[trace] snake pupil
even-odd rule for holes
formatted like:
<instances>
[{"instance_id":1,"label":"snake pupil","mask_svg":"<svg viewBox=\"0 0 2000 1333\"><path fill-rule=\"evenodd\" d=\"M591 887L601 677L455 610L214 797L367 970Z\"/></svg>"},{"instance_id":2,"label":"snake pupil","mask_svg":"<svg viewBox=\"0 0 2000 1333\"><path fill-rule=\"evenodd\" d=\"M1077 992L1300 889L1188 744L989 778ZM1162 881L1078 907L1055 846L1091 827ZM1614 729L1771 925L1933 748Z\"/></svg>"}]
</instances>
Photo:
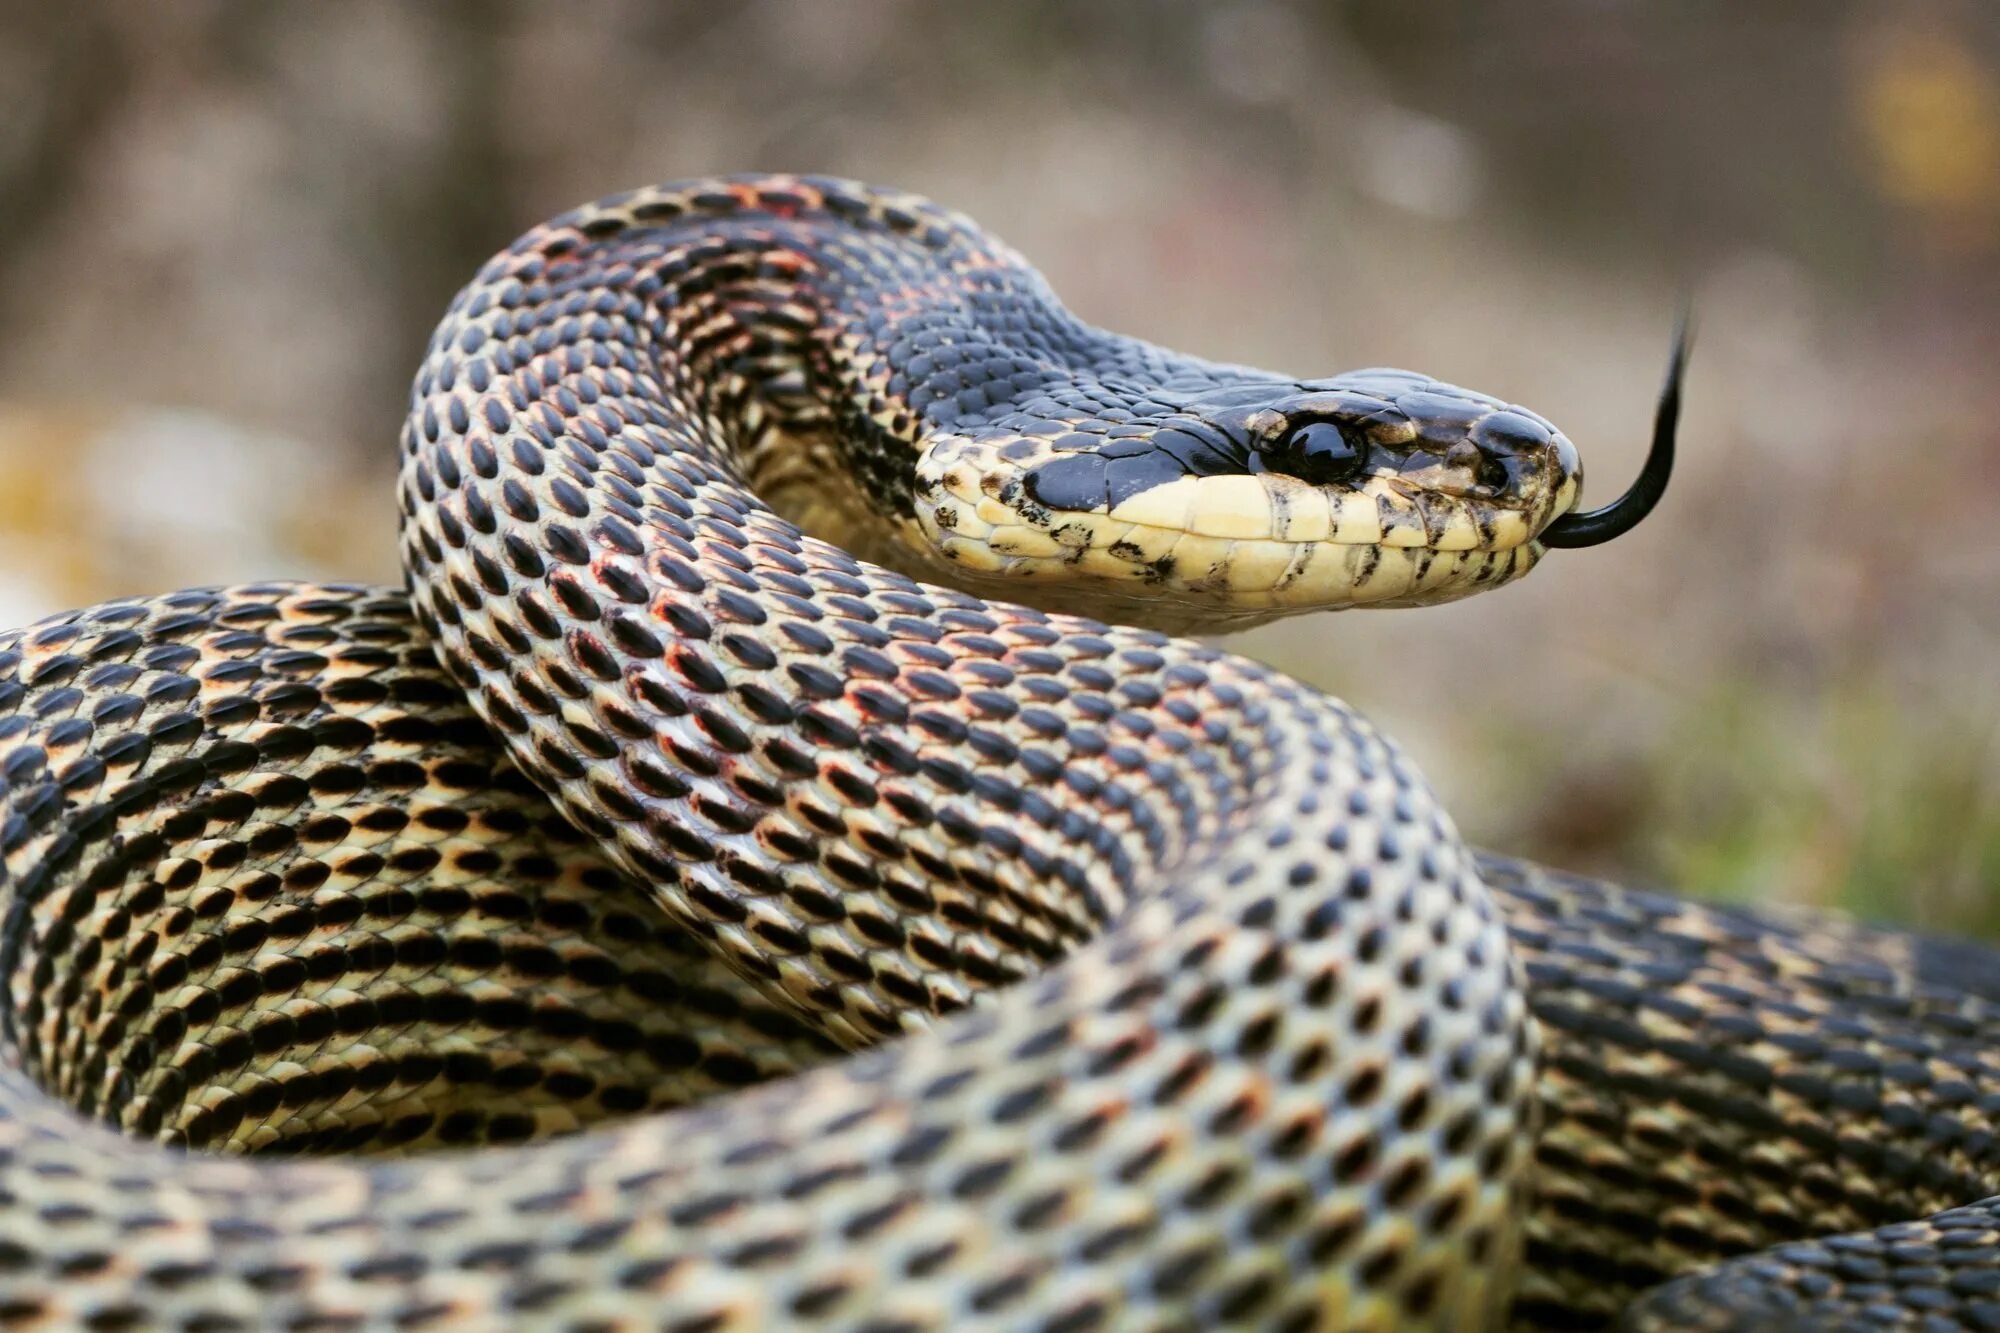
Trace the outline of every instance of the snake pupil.
<instances>
[{"instance_id":1,"label":"snake pupil","mask_svg":"<svg viewBox=\"0 0 2000 1333\"><path fill-rule=\"evenodd\" d=\"M1349 481L1359 472L1365 450L1351 440L1338 424L1327 422L1312 422L1296 428L1283 439L1278 452L1282 465L1300 479L1317 484L1335 484Z\"/></svg>"}]
</instances>

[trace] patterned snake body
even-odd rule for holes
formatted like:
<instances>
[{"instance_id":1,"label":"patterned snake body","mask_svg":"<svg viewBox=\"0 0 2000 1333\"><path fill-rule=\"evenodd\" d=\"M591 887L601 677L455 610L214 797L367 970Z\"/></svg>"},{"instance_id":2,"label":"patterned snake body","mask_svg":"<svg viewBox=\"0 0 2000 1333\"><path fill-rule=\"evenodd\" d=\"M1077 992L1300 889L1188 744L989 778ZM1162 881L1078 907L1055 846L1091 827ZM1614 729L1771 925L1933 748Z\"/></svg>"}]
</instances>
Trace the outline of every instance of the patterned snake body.
<instances>
[{"instance_id":1,"label":"patterned snake body","mask_svg":"<svg viewBox=\"0 0 2000 1333\"><path fill-rule=\"evenodd\" d=\"M404 548L413 591L263 585L104 605L0 638L0 959L9 1068L0 1077L0 1314L42 1326L106 1328L1479 1328L1517 1317L1587 1323L1677 1269L1835 1224L1866 1226L1961 1200L1987 1164L1962 1097L1932 1097L1916 1133L1966 1124L1947 1153L1858 1148L1836 1126L1926 1059L1979 1095L1983 959L1837 927L1802 929L1673 905L1468 853L1402 754L1341 704L1249 662L1190 643L920 583L1030 589L1038 602L1181 626L1243 624L1308 605L1439 600L1518 578L1577 516L1575 450L1533 413L1394 371L1305 382L1191 360L1075 322L1010 252L926 202L838 182L768 177L664 187L589 207L528 234L460 294L418 377L403 451ZM1798 1255L1717 1299L1675 1287L1655 1310L1755 1309L1813 1264ZM1554 1045L1537 1098L1537 1049L1517 949Z\"/></svg>"}]
</instances>

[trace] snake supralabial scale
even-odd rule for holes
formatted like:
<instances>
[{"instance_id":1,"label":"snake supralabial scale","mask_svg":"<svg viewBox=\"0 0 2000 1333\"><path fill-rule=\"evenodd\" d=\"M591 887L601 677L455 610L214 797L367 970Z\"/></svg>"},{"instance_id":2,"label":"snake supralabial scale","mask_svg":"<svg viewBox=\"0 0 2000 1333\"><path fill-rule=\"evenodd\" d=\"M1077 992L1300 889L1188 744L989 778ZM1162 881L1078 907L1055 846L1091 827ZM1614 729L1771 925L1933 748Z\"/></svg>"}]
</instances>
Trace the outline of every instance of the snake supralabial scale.
<instances>
[{"instance_id":1,"label":"snake supralabial scale","mask_svg":"<svg viewBox=\"0 0 2000 1333\"><path fill-rule=\"evenodd\" d=\"M911 196L818 178L695 181L603 201L536 229L482 270L440 326L413 390L401 486L409 591L265 584L106 604L0 637L0 1036L0 1319L45 1328L1110 1329L1494 1327L1503 1321L1589 1323L1680 1268L1843 1225L1863 1228L1964 1199L1994 1152L1972 1129L1918 1157L2000 1086L1970 1047L1986 1025L1984 957L1901 938L1704 911L1468 853L1404 756L1342 704L1249 662L1160 632L1234 626L1319 606L1434 603L1519 578L1548 548L1612 536L1657 500L1671 448L1671 391L1648 479L1609 509L1579 516L1576 451L1534 413L1399 371L1304 381L1199 361L1080 324L1022 261L965 220ZM1949 1222L1770 1254L1663 1291L1634 1320L1764 1321L1779 1309L1974 1319L1991 1305L1992 1223Z\"/></svg>"}]
</instances>

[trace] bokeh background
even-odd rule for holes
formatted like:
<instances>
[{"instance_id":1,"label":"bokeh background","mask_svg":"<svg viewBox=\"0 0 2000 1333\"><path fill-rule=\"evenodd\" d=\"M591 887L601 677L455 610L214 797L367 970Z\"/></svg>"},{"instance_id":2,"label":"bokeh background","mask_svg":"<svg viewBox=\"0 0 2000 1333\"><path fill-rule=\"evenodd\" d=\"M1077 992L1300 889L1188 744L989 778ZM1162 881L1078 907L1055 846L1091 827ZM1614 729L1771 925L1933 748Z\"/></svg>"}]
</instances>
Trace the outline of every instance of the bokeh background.
<instances>
[{"instance_id":1,"label":"bokeh background","mask_svg":"<svg viewBox=\"0 0 2000 1333\"><path fill-rule=\"evenodd\" d=\"M1990 0L1762 0L1279 3L1274 0L973 4L818 0L343 3L9 4L0 25L0 625L107 596L285 574L393 581L392 447L407 381L436 313L482 259L542 216L624 186L719 170L808 169L903 184L967 210L1029 253L1086 317L1192 351L1307 374L1398 364L1534 405L1579 441L1600 503L1638 466L1678 293L1692 293L1700 320L1677 484L1658 516L1615 546L1555 556L1523 586L1438 611L1314 617L1247 635L1240 646L1357 701L1410 745L1469 831L1493 847L1719 898L1828 904L1941 929L2000 932L2000 11Z\"/></svg>"}]
</instances>

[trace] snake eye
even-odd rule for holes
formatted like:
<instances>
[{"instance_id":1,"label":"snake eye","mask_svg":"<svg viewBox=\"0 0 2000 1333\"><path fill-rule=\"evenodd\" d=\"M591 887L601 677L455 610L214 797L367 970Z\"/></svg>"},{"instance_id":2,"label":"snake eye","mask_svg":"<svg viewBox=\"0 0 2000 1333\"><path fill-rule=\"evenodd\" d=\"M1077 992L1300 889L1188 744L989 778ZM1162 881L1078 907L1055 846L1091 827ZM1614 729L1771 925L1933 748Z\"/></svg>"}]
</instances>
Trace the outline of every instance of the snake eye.
<instances>
[{"instance_id":1,"label":"snake eye","mask_svg":"<svg viewBox=\"0 0 2000 1333\"><path fill-rule=\"evenodd\" d=\"M1481 485L1497 491L1505 486L1509 478L1509 472L1504 462L1490 455L1482 457L1475 470L1475 479Z\"/></svg>"},{"instance_id":2,"label":"snake eye","mask_svg":"<svg viewBox=\"0 0 2000 1333\"><path fill-rule=\"evenodd\" d=\"M1312 422L1296 428L1282 439L1275 452L1274 462L1292 475L1313 484L1338 484L1352 480L1360 470L1365 451L1352 442L1337 424L1326 422Z\"/></svg>"}]
</instances>

